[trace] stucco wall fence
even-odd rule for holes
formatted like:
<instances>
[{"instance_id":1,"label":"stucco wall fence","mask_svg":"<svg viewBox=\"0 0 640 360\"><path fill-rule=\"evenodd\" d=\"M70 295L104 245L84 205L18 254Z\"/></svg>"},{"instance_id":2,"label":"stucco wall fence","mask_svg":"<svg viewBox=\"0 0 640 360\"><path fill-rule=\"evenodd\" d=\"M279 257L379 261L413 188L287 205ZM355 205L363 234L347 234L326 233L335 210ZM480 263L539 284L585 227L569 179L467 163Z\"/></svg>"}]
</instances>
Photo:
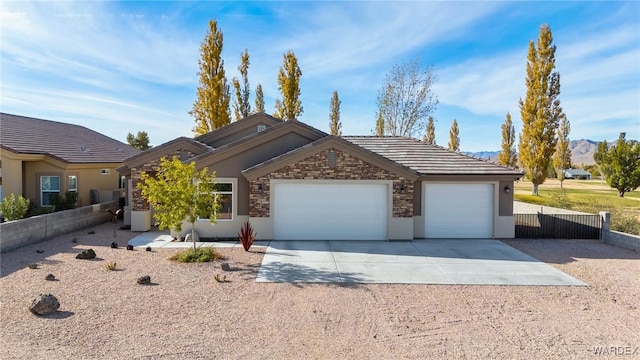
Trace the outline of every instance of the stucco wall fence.
<instances>
[{"instance_id":1,"label":"stucco wall fence","mask_svg":"<svg viewBox=\"0 0 640 360\"><path fill-rule=\"evenodd\" d=\"M616 231L610 229L611 215L609 212L600 212L602 219L602 225L601 240L606 243L624 248L635 251L640 251L640 236L633 235Z\"/></svg>"},{"instance_id":2,"label":"stucco wall fence","mask_svg":"<svg viewBox=\"0 0 640 360\"><path fill-rule=\"evenodd\" d=\"M116 209L118 206L118 201L111 201L107 202L86 206L80 208L36 216L19 220L2 223L0 225L0 252L6 252L24 246L50 239L59 235L75 231L109 221L113 217L106 211L109 209Z\"/></svg>"}]
</instances>

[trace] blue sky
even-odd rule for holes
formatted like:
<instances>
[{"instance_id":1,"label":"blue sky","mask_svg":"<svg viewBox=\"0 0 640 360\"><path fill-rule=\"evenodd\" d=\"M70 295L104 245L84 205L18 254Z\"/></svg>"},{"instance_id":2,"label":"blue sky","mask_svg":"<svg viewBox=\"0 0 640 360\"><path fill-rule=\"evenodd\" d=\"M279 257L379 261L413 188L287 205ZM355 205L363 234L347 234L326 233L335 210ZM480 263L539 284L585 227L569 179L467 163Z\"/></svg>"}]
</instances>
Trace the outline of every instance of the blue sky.
<instances>
[{"instance_id":1,"label":"blue sky","mask_svg":"<svg viewBox=\"0 0 640 360\"><path fill-rule=\"evenodd\" d=\"M438 78L433 88L440 102L435 112L437 144L446 146L452 121L458 119L462 151L498 150L501 142L500 126L510 111L518 133L522 127L517 102L523 96L528 41L537 39L540 24L550 24L556 47L556 70L560 72L562 89L560 100L571 125L570 139L614 140L624 130L629 138L640 139L640 2L311 2L58 2L4 1L0 3L1 59L0 108L3 112L79 124L124 142L128 132L147 131L154 146L180 136L192 136L193 120L188 113L195 99L200 44L208 29L208 21L215 18L224 35L224 56L227 78L237 77L241 51L248 49L250 57L249 79L253 97L257 83L263 86L267 112L271 113L278 94L277 75L285 51L294 50L302 70L301 97L304 113L299 120L328 132L330 98L336 89L342 102L341 115L344 135L369 135L374 127L377 93L392 66L417 57L426 65L433 65Z\"/></svg>"}]
</instances>

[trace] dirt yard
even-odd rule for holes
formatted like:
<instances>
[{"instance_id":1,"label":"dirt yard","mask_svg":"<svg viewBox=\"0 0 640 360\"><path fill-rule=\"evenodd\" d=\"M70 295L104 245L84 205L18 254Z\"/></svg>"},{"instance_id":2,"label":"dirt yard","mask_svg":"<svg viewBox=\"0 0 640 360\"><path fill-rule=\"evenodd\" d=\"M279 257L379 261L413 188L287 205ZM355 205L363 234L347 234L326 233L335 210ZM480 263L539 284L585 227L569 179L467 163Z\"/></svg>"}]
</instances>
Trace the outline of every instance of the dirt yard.
<instances>
[{"instance_id":1,"label":"dirt yard","mask_svg":"<svg viewBox=\"0 0 640 360\"><path fill-rule=\"evenodd\" d=\"M89 236L88 229L4 254L1 258L0 298L1 302L0 359L345 359L362 358L385 359L464 358L590 358L598 353L640 355L640 254L594 241L513 240L507 243L587 283L589 287L542 287L399 285L277 284L254 282L263 253L257 251L246 253L240 249L221 249L233 271L221 272L219 263L193 264L175 264L166 259L176 250L153 251L112 249L108 246L114 240L111 223L93 228L96 233ZM38 293L52 293L60 300L61 306L57 314L45 317L32 316L27 307ZM95 260L76 260L75 254L92 247L98 255ZM118 230L117 240L122 247L133 233ZM152 285L137 285L136 278L150 274ZM117 271L105 271L108 261L117 261ZM229 281L221 284L213 278L218 273ZM44 281L48 273L54 274L57 281ZM36 270L28 268L31 263L40 264Z\"/></svg>"}]
</instances>

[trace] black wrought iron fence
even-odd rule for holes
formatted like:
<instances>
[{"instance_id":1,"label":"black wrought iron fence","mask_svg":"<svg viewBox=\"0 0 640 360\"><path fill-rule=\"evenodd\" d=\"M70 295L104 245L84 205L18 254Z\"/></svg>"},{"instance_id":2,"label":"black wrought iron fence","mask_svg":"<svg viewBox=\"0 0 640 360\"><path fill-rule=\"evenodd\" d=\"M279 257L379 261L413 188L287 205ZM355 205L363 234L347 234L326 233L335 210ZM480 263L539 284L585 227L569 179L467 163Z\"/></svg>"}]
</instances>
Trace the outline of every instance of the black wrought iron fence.
<instances>
[{"instance_id":1,"label":"black wrought iron fence","mask_svg":"<svg viewBox=\"0 0 640 360\"><path fill-rule=\"evenodd\" d=\"M601 231L601 215L579 214L539 214L514 214L515 222L515 238L544 238L567 239L600 239Z\"/></svg>"}]
</instances>

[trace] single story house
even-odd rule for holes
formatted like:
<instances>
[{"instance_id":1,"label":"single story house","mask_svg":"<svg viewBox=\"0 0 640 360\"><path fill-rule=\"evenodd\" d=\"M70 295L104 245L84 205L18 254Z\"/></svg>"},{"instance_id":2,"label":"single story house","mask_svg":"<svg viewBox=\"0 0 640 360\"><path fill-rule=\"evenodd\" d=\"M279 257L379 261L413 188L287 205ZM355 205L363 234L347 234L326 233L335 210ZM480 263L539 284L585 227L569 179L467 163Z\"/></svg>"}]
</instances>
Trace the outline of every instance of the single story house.
<instances>
[{"instance_id":1,"label":"single story house","mask_svg":"<svg viewBox=\"0 0 640 360\"><path fill-rule=\"evenodd\" d=\"M51 194L57 194L63 197L66 192L76 192L78 205L82 206L103 201L115 200L113 194L115 190L124 186L116 169L125 159L140 152L135 148L82 126L22 116L0 113L0 141L1 197L21 195L31 200L32 204L39 208L51 207Z\"/></svg>"},{"instance_id":2,"label":"single story house","mask_svg":"<svg viewBox=\"0 0 640 360\"><path fill-rule=\"evenodd\" d=\"M568 169L564 171L565 180L566 179L580 179L591 180L592 176L592 174L587 171L580 169Z\"/></svg>"},{"instance_id":3,"label":"single story house","mask_svg":"<svg viewBox=\"0 0 640 360\"><path fill-rule=\"evenodd\" d=\"M206 168L215 171L223 204L214 226L207 220L197 221L195 227L200 237L235 237L244 222L250 221L257 233L257 239L295 240L333 239L400 240L419 238L513 238L515 230L513 212L513 182L523 176L521 172L405 137L331 136L300 121L283 121L262 113L257 113L206 134L193 138L181 137L125 159L119 170L128 180L129 217L132 231L148 231L152 225L152 209L136 187L143 172L157 171L160 157L177 156L184 161L194 161L198 169ZM190 223L184 223L182 237L191 230Z\"/></svg>"}]
</instances>

